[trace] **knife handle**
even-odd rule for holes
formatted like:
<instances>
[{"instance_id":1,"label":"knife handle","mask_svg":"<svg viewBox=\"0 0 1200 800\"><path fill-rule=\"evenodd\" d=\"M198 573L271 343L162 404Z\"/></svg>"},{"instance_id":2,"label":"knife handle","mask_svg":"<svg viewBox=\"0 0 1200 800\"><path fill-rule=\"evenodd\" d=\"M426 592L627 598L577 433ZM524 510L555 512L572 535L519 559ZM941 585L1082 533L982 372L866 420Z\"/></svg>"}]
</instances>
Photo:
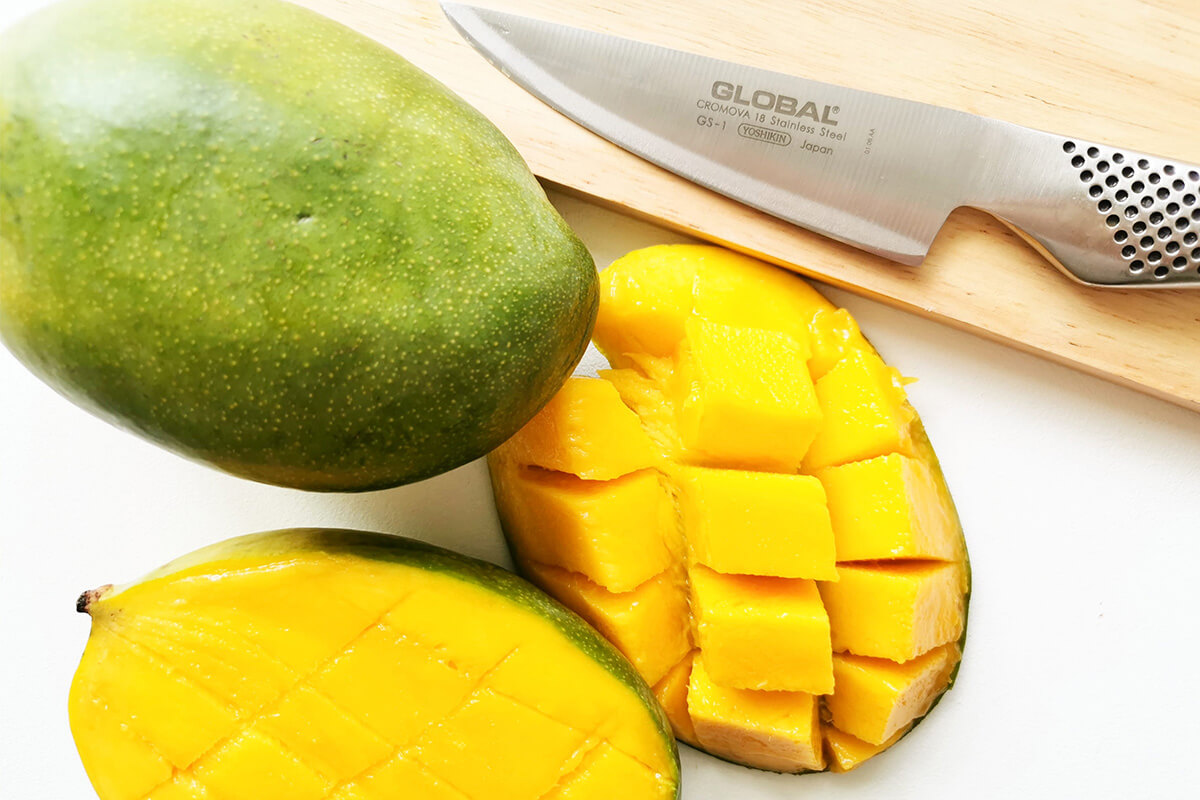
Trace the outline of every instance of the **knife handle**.
<instances>
[{"instance_id":1,"label":"knife handle","mask_svg":"<svg viewBox=\"0 0 1200 800\"><path fill-rule=\"evenodd\" d=\"M1069 138L998 121L986 136L991 140L984 152L1002 154L972 181L977 198L968 204L989 212L1014 229L1067 274L1084 283L1099 286L1183 288L1200 286L1200 166L1075 138Z\"/></svg>"}]
</instances>

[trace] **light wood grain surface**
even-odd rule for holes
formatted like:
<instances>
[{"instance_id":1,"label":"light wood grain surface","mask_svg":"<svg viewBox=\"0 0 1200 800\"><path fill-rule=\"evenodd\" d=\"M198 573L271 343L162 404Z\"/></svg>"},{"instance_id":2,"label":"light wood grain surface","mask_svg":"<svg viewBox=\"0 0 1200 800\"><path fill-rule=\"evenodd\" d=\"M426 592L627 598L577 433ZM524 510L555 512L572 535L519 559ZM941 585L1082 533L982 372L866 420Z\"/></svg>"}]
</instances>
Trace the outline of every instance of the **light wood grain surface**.
<instances>
[{"instance_id":1,"label":"light wood grain surface","mask_svg":"<svg viewBox=\"0 0 1200 800\"><path fill-rule=\"evenodd\" d=\"M484 5L848 86L938 104L1063 134L1200 163L1200 3L1195 0L970 0L856 1L718 0L608 1L601 8L582 0L477 0ZM625 212L751 253L809 276L1026 350L1200 411L1200 290L1097 290L1071 282L998 221L979 211L962 208L951 216L922 266L906 268L817 236L695 186L612 145L550 109L502 76L455 33L433 0L299 0L304 4L381 41L441 80L491 118L515 144L540 178Z\"/></svg>"}]
</instances>

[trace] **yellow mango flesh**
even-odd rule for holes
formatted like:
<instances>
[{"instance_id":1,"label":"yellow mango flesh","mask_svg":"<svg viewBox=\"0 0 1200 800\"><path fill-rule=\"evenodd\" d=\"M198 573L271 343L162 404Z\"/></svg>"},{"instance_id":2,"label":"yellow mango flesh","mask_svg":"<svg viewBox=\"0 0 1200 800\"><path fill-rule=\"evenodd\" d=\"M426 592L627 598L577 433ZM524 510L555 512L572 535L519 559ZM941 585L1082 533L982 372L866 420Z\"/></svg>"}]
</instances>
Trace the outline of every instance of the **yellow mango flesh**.
<instances>
[{"instance_id":1,"label":"yellow mango flesh","mask_svg":"<svg viewBox=\"0 0 1200 800\"><path fill-rule=\"evenodd\" d=\"M813 354L808 363L808 370L813 381L819 380L834 366L849 354L856 351L869 351L871 348L862 335L857 323L845 309L818 309L813 316L809 331Z\"/></svg>"},{"instance_id":2,"label":"yellow mango flesh","mask_svg":"<svg viewBox=\"0 0 1200 800\"><path fill-rule=\"evenodd\" d=\"M693 293L696 273L703 258L703 253L694 250L686 254L664 248L648 248L625 257L603 272L601 278L602 309L598 313L593 334L612 365L626 366L628 354L671 356L683 336L683 328L694 304ZM668 266L663 269L660 260L665 260Z\"/></svg>"},{"instance_id":3,"label":"yellow mango flesh","mask_svg":"<svg viewBox=\"0 0 1200 800\"><path fill-rule=\"evenodd\" d=\"M384 622L366 631L352 644L345 648L335 662L308 679L316 691L334 699L337 705L352 714L394 747L405 747L412 743L432 718L441 718L460 706L474 689L474 679L465 671L452 668L440 660L431 658L426 647L405 637L403 633ZM417 706L404 700L415 692L422 694L422 702Z\"/></svg>"},{"instance_id":4,"label":"yellow mango flesh","mask_svg":"<svg viewBox=\"0 0 1200 800\"><path fill-rule=\"evenodd\" d=\"M786 772L823 769L824 765L818 716L818 699L813 695L801 692L773 692L737 689L717 684L709 675L701 655L693 662L687 694L688 707L698 742L708 752L758 768Z\"/></svg>"},{"instance_id":5,"label":"yellow mango flesh","mask_svg":"<svg viewBox=\"0 0 1200 800\"><path fill-rule=\"evenodd\" d=\"M655 470L642 470L610 480L585 480L566 473L515 466L501 479L515 484L505 496L513 500L505 510L511 545L522 558L581 573L612 592L628 592L670 567L678 559L682 546L670 497ZM634 528L625 523L632 518L643 522ZM579 379L578 383L600 383Z\"/></svg>"},{"instance_id":6,"label":"yellow mango flesh","mask_svg":"<svg viewBox=\"0 0 1200 800\"><path fill-rule=\"evenodd\" d=\"M563 611L542 612L531 588L500 570L423 548L401 559L387 556L406 539L346 532L289 532L242 539L124 589L91 594L86 604L94 627L70 693L70 718L80 755L101 800L208 798L212 800L354 800L402 797L495 800L542 797L568 779L582 791L594 781L601 790L612 783L607 771L575 775L581 763L599 748L609 748L637 767L636 797L674 798L677 770L661 714L633 673L612 672L616 654L587 644L594 635ZM241 691L222 659L243 670L248 690Z\"/></svg>"},{"instance_id":7,"label":"yellow mango flesh","mask_svg":"<svg viewBox=\"0 0 1200 800\"><path fill-rule=\"evenodd\" d=\"M594 333L596 344L616 368L630 365L629 355L672 356L683 337L686 321L694 315L730 326L759 328L794 335L806 333L810 322L819 312L834 312L835 306L801 280L750 257L708 246L675 245L644 248L622 257L601 273L601 302Z\"/></svg>"},{"instance_id":8,"label":"yellow mango flesh","mask_svg":"<svg viewBox=\"0 0 1200 800\"><path fill-rule=\"evenodd\" d=\"M115 713L107 722L125 726L139 739L153 744L152 751L176 768L187 767L224 739L237 717L224 699L214 696L174 671L165 668L151 652L118 634L109 638L106 648L94 650L89 672L90 685L84 708L102 717ZM173 709L171 714L146 715L137 713L146 697L152 697L165 708ZM138 681L131 681L130 676L138 676Z\"/></svg>"},{"instance_id":9,"label":"yellow mango flesh","mask_svg":"<svg viewBox=\"0 0 1200 800\"><path fill-rule=\"evenodd\" d=\"M677 490L681 521L691 560L723 573L831 580L837 580L834 534L822 482L811 476L691 467L683 467L671 472Z\"/></svg>"},{"instance_id":10,"label":"yellow mango flesh","mask_svg":"<svg viewBox=\"0 0 1200 800\"><path fill-rule=\"evenodd\" d=\"M468 796L431 773L416 761L402 755L393 758L343 785L331 795L331 800L390 800L397 797L410 798L414 800L467 800Z\"/></svg>"},{"instance_id":11,"label":"yellow mango flesh","mask_svg":"<svg viewBox=\"0 0 1200 800\"><path fill-rule=\"evenodd\" d=\"M232 800L251 800L264 797L279 796L281 787L286 786L288 796L297 800L317 800L326 796L326 790L329 786L318 773L274 740L252 726L246 730L235 733L231 739L220 744L189 768L193 780L215 795Z\"/></svg>"},{"instance_id":12,"label":"yellow mango flesh","mask_svg":"<svg viewBox=\"0 0 1200 800\"><path fill-rule=\"evenodd\" d=\"M643 367L599 371L600 378L613 385L623 403L636 412L647 434L661 451L677 461L685 462L689 460L686 454L675 425L675 401L666 393L678 383L673 379L674 368L670 362L657 359L645 359ZM651 378L647 370L652 370L662 377Z\"/></svg>"},{"instance_id":13,"label":"yellow mango flesh","mask_svg":"<svg viewBox=\"0 0 1200 800\"><path fill-rule=\"evenodd\" d=\"M181 773L169 782L161 784L151 794L147 796L147 800L212 800L212 796L205 787L197 783L189 776Z\"/></svg>"},{"instance_id":14,"label":"yellow mango flesh","mask_svg":"<svg viewBox=\"0 0 1200 800\"><path fill-rule=\"evenodd\" d=\"M121 769L93 770L88 772L96 792L102 798L124 797L141 798L151 795L167 798L174 796L187 797L186 788L171 786L175 767L126 722L116 715L109 713L100 698L92 697L81 701L72 715L72 728L80 756L84 764L119 764Z\"/></svg>"},{"instance_id":15,"label":"yellow mango flesh","mask_svg":"<svg viewBox=\"0 0 1200 800\"><path fill-rule=\"evenodd\" d=\"M815 391L804 365L810 355L806 339L799 341L782 333L754 328L735 328L692 317L685 323L685 338L679 356L678 396L676 400L677 427L682 445L692 463L785 471L796 471L822 422Z\"/></svg>"},{"instance_id":16,"label":"yellow mango flesh","mask_svg":"<svg viewBox=\"0 0 1200 800\"><path fill-rule=\"evenodd\" d=\"M359 774L389 757L393 748L383 737L374 733L362 722L337 706L322 692L308 686L301 686L284 696L271 712L255 725L327 780L338 781L338 776ZM332 749L323 746L326 739L331 738L344 743L344 747Z\"/></svg>"},{"instance_id":17,"label":"yellow mango flesh","mask_svg":"<svg viewBox=\"0 0 1200 800\"><path fill-rule=\"evenodd\" d=\"M836 773L842 773L850 771L891 746L906 734L912 725L903 728L882 744L871 744L842 731L832 725L824 725L822 731L825 743L825 750L830 770Z\"/></svg>"},{"instance_id":18,"label":"yellow mango flesh","mask_svg":"<svg viewBox=\"0 0 1200 800\"><path fill-rule=\"evenodd\" d=\"M838 567L839 581L820 583L820 593L829 617L834 650L904 662L961 636L964 619L965 578L962 567L957 563L915 561L892 563L845 564Z\"/></svg>"},{"instance_id":19,"label":"yellow mango flesh","mask_svg":"<svg viewBox=\"0 0 1200 800\"><path fill-rule=\"evenodd\" d=\"M656 470L671 497L689 603L657 578L627 593L638 597L637 608L597 578L602 568L579 558L573 572L545 566L534 539L567 539L605 561L609 536L642 541L664 526L649 502L613 502L601 526L596 505L574 496L555 510L553 523L523 525L513 511L532 490L505 477L541 459L533 450L519 457L506 445L489 459L498 506L518 564L535 581L607 633L652 683L678 737L725 758L768 769L802 771L824 768L822 727L832 769L846 769L894 743L900 732L881 743L868 743L814 716L831 704L875 703L894 723L914 706L903 693L888 697L851 680L839 687L833 665L860 653L901 666L960 639L968 587L965 546L952 501L898 371L884 364L846 310L835 308L795 276L718 248L691 245L648 248L620 259L601 275L602 297L594 341L615 368L599 374L616 392L605 399L632 413L657 452ZM948 671L930 673L933 699L950 686L956 655ZM589 440L621 409L596 411ZM630 553L623 559L647 573L661 565ZM568 428L547 409L540 430ZM651 657L653 642L663 642L674 660ZM667 585L681 588L680 573L663 569ZM576 534L593 523L610 533ZM835 758L832 741L840 733L844 747Z\"/></svg>"},{"instance_id":20,"label":"yellow mango flesh","mask_svg":"<svg viewBox=\"0 0 1200 800\"><path fill-rule=\"evenodd\" d=\"M612 593L588 580L585 576L530 561L523 567L533 580L566 606L580 615L617 646L633 663L649 684L655 683L691 649L686 581L679 570L669 570L626 593Z\"/></svg>"},{"instance_id":21,"label":"yellow mango flesh","mask_svg":"<svg viewBox=\"0 0 1200 800\"><path fill-rule=\"evenodd\" d=\"M820 470L817 475L826 492L838 559L843 562L885 559L935 559L959 562L963 557L963 547L956 520L947 505L939 500L939 484L930 466L922 460L892 452L888 455Z\"/></svg>"},{"instance_id":22,"label":"yellow mango flesh","mask_svg":"<svg viewBox=\"0 0 1200 800\"><path fill-rule=\"evenodd\" d=\"M698 641L708 672L718 684L735 688L780 691L800 691L816 694L830 694L834 687L829 621L815 584L812 580L721 574L700 565L691 570L692 612L695 616Z\"/></svg>"},{"instance_id":23,"label":"yellow mango flesh","mask_svg":"<svg viewBox=\"0 0 1200 800\"><path fill-rule=\"evenodd\" d=\"M713 247L699 246L694 248L701 261L693 287L693 312L696 316L729 326L777 331L801 340L810 333L811 322L818 313L834 311L835 307L825 298L803 281L791 274L750 257Z\"/></svg>"},{"instance_id":24,"label":"yellow mango flesh","mask_svg":"<svg viewBox=\"0 0 1200 800\"><path fill-rule=\"evenodd\" d=\"M412 758L446 782L471 797L502 797L514 800L540 796L550 791L562 776L573 771L589 745L587 733L543 714L518 701L499 695L488 689L482 689L446 718L425 731L411 748ZM530 755L530 742L535 743L532 755L556 765L553 771L524 768ZM487 742L487 747L470 746L475 742Z\"/></svg>"},{"instance_id":25,"label":"yellow mango flesh","mask_svg":"<svg viewBox=\"0 0 1200 800\"><path fill-rule=\"evenodd\" d=\"M642 764L606 744L602 743L589 749L576 770L560 780L559 784L547 794L541 796L541 800L608 800L629 795L643 796L656 790L656 776Z\"/></svg>"},{"instance_id":26,"label":"yellow mango flesh","mask_svg":"<svg viewBox=\"0 0 1200 800\"><path fill-rule=\"evenodd\" d=\"M675 665L653 688L654 694L666 713L677 739L698 747L694 728L688 711L687 696L694 656L694 651Z\"/></svg>"},{"instance_id":27,"label":"yellow mango flesh","mask_svg":"<svg viewBox=\"0 0 1200 800\"><path fill-rule=\"evenodd\" d=\"M826 701L834 726L872 745L881 745L927 712L959 659L957 644L951 643L937 648L913 660L901 664L885 659L878 659L839 653L834 659L834 672L838 691Z\"/></svg>"},{"instance_id":28,"label":"yellow mango flesh","mask_svg":"<svg viewBox=\"0 0 1200 800\"><path fill-rule=\"evenodd\" d=\"M660 461L659 452L643 431L636 415L620 403L614 386L604 381L570 380L550 401L542 412L502 446L514 462L595 480L607 480L654 466Z\"/></svg>"},{"instance_id":29,"label":"yellow mango flesh","mask_svg":"<svg viewBox=\"0 0 1200 800\"><path fill-rule=\"evenodd\" d=\"M824 422L807 452L803 467L806 472L897 452L905 453L911 449L911 425L915 414L907 404L899 373L886 366L874 351L853 350L815 383L815 392Z\"/></svg>"}]
</instances>

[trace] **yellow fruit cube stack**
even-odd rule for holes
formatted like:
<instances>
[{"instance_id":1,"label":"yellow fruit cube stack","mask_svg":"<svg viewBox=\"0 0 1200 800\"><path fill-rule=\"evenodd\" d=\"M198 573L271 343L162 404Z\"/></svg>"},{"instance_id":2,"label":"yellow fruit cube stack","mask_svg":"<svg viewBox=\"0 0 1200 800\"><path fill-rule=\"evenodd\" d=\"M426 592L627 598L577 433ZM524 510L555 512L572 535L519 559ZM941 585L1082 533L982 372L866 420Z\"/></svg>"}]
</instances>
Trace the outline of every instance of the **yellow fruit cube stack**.
<instances>
[{"instance_id":1,"label":"yellow fruit cube stack","mask_svg":"<svg viewBox=\"0 0 1200 800\"><path fill-rule=\"evenodd\" d=\"M615 367L600 379L572 379L545 411L489 459L502 519L518 564L534 581L593 623L638 666L658 697L680 738L721 757L756 767L787 772L851 769L895 742L947 687L959 658L967 585L965 550L953 505L898 374L874 352L846 311L836 309L795 276L713 247L673 246L634 252L605 271L595 341Z\"/></svg>"},{"instance_id":2,"label":"yellow fruit cube stack","mask_svg":"<svg viewBox=\"0 0 1200 800\"><path fill-rule=\"evenodd\" d=\"M618 646L652 684L691 651L687 582L681 565L683 546L666 480L654 467L662 461L659 452L610 383L598 380L571 379L541 413L498 451L491 461L497 504L507 537L523 570L532 580L584 618Z\"/></svg>"}]
</instances>

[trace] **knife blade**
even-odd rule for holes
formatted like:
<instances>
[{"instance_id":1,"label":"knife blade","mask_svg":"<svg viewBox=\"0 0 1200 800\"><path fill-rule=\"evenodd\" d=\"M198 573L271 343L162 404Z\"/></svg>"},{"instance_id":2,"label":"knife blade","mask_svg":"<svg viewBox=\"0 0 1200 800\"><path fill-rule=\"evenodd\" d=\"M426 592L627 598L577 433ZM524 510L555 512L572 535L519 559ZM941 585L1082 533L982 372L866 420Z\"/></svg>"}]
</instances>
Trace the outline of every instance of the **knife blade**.
<instances>
[{"instance_id":1,"label":"knife blade","mask_svg":"<svg viewBox=\"0 0 1200 800\"><path fill-rule=\"evenodd\" d=\"M946 108L848 88L489 9L443 1L445 15L468 42L513 81L561 113L626 150L705 187L801 227L903 264L919 265L951 211L965 205L985 210L1011 227L1068 276L1092 286L1185 288L1200 287L1200 166L1074 137L1063 136Z\"/></svg>"}]
</instances>

